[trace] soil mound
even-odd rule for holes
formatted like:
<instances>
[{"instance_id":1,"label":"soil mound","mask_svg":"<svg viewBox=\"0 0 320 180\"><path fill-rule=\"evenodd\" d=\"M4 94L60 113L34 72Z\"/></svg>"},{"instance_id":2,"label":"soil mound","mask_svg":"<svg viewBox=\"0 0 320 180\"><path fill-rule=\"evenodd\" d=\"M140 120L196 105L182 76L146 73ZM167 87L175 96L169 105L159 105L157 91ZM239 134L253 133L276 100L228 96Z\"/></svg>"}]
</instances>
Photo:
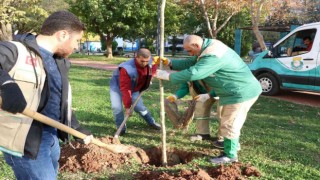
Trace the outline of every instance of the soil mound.
<instances>
[{"instance_id":1,"label":"soil mound","mask_svg":"<svg viewBox=\"0 0 320 180\"><path fill-rule=\"evenodd\" d=\"M206 155L202 153L194 151L191 152L177 149L168 149L167 152L167 166L173 166L179 164L186 164L196 158L202 157ZM151 165L160 166L162 165L162 149L159 147L154 147L156 148L146 149L145 151L150 160L149 161L148 163Z\"/></svg>"},{"instance_id":2,"label":"soil mound","mask_svg":"<svg viewBox=\"0 0 320 180\"><path fill-rule=\"evenodd\" d=\"M66 171L75 172L79 170L88 173L95 172L99 172L108 168L115 169L121 165L126 163L130 163L130 159L135 159L139 163L146 163L150 161L144 150L140 149L139 148L137 152L129 154L123 154L121 153L117 154L113 153L102 147L92 144L86 145L79 143L75 141L70 144L67 144L61 147L61 156L59 161L60 167L59 171ZM99 140L105 143L110 144L112 143L112 138L106 137L104 138L100 138Z\"/></svg>"},{"instance_id":3,"label":"soil mound","mask_svg":"<svg viewBox=\"0 0 320 180\"><path fill-rule=\"evenodd\" d=\"M234 163L232 164L227 166L223 165L220 165L217 167L208 168L206 171L202 169L194 170L196 171L190 170L180 170L180 171L176 173L172 172L146 171L142 171L136 174L135 175L135 179L140 180L151 180L155 179L164 180L182 180L186 179L191 180L211 180L215 179L220 180L229 180L248 179L248 177L252 176L261 177L261 173L254 167L249 164L238 163Z\"/></svg>"},{"instance_id":4,"label":"soil mound","mask_svg":"<svg viewBox=\"0 0 320 180\"><path fill-rule=\"evenodd\" d=\"M161 166L161 156L162 152L160 147L155 147L147 150L139 149L135 153L127 154L115 154L102 147L97 146L93 144L86 145L75 142L71 142L73 143L64 145L61 150L60 167L60 171L68 171L70 172L83 171L87 173L100 172L109 168L111 169L115 169L124 164L130 164L133 159L140 164L145 164L153 166ZM214 179L222 180L226 179L230 180L237 179L247 179L247 177L252 176L260 177L261 173L254 167L249 164L237 163L232 164L227 166L223 165L216 167L209 168L205 170L201 169L195 170L181 170L178 172L171 172L157 171L156 167L154 171L144 170L134 175L136 179L146 180L157 179L183 180L181 179L200 180ZM187 151L176 149L169 149L167 152L167 158L168 166L173 166L179 164L187 164L195 158L206 156L203 153L194 151L189 152ZM105 143L110 144L114 143L114 142L112 137L99 138L99 140Z\"/></svg>"}]
</instances>

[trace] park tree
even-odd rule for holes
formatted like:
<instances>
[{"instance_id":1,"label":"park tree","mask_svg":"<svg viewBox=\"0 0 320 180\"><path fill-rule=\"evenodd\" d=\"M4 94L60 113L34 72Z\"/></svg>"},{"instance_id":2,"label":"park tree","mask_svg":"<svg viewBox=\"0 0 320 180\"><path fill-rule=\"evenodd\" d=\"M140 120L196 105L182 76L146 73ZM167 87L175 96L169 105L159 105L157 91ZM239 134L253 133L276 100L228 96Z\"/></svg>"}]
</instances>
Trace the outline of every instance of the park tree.
<instances>
[{"instance_id":1,"label":"park tree","mask_svg":"<svg viewBox=\"0 0 320 180\"><path fill-rule=\"evenodd\" d=\"M268 0L250 0L249 7L250 5L251 13L252 25L254 33L257 39L262 50L266 50L267 49L264 42L264 39L259 30L260 23L265 23L270 26L286 26L294 24L297 25L314 22L318 22L320 20L320 16L319 12L320 8L320 0L280 0L276 1Z\"/></svg>"},{"instance_id":2,"label":"park tree","mask_svg":"<svg viewBox=\"0 0 320 180\"><path fill-rule=\"evenodd\" d=\"M241 12L236 14L233 18L231 18L227 25L223 28L223 30L219 32L217 38L226 44L230 47L235 47L235 30L240 28L243 27L249 27L253 24L251 24L250 9L248 8L244 8ZM241 56L246 56L248 53L252 48L252 44L255 40L255 38L251 30L243 30L241 34Z\"/></svg>"},{"instance_id":3,"label":"park tree","mask_svg":"<svg viewBox=\"0 0 320 180\"><path fill-rule=\"evenodd\" d=\"M68 10L69 6L69 4L64 0L42 0L41 3L41 7L44 9L50 14L59 10Z\"/></svg>"},{"instance_id":4,"label":"park tree","mask_svg":"<svg viewBox=\"0 0 320 180\"><path fill-rule=\"evenodd\" d=\"M191 0L183 0L182 3L187 4L193 4L194 8L194 12L195 10L202 13L201 14L201 15L206 25L209 37L213 38L217 38L218 33L224 28L233 16L240 12L245 5L246 5L246 1L244 0Z\"/></svg>"},{"instance_id":5,"label":"park tree","mask_svg":"<svg viewBox=\"0 0 320 180\"><path fill-rule=\"evenodd\" d=\"M43 9L41 4L41 0L0 0L2 6L0 6L0 12L1 16L0 21L0 40L11 40L13 32L18 30L19 33L34 32L38 32L44 19L48 16L48 14L45 9Z\"/></svg>"},{"instance_id":6,"label":"park tree","mask_svg":"<svg viewBox=\"0 0 320 180\"><path fill-rule=\"evenodd\" d=\"M70 6L70 10L74 13L80 17L87 26L88 30L99 35L101 38L106 40L106 55L108 58L112 58L112 42L116 36L123 37L128 37L128 32L137 31L135 36L139 36L139 32L141 32L141 29L147 28L142 22L148 18L145 17L151 17L155 12L156 14L156 9L150 9L154 7L147 7L153 0L144 1L146 0L131 0L133 1L121 0L117 1L111 0L68 0Z\"/></svg>"},{"instance_id":7,"label":"park tree","mask_svg":"<svg viewBox=\"0 0 320 180\"><path fill-rule=\"evenodd\" d=\"M141 14L136 14L137 18L136 16L137 21L133 23L129 29L123 32L120 36L123 38L128 40L133 43L137 41L138 39L139 45L143 45L145 48L149 48L151 51L153 46L153 42L157 35L157 1L148 0L144 2L145 6L145 9L144 7L140 13Z\"/></svg>"},{"instance_id":8,"label":"park tree","mask_svg":"<svg viewBox=\"0 0 320 180\"><path fill-rule=\"evenodd\" d=\"M264 8L265 7L269 7L266 5L272 1L266 0L250 0L249 3L250 7L250 11L252 24L252 28L258 42L262 50L266 50L267 48L265 44L264 38L259 29L260 22L265 20L265 18L261 15L265 12L270 12L270 9Z\"/></svg>"},{"instance_id":9,"label":"park tree","mask_svg":"<svg viewBox=\"0 0 320 180\"><path fill-rule=\"evenodd\" d=\"M293 24L297 25L302 24L314 22L319 22L320 20L320 1L318 0L280 0L278 1L273 1L272 4L272 8L270 13L267 19L267 24L270 25L287 26Z\"/></svg>"},{"instance_id":10,"label":"park tree","mask_svg":"<svg viewBox=\"0 0 320 180\"><path fill-rule=\"evenodd\" d=\"M185 26L185 24L188 24L185 17L186 17L187 11L190 9L187 9L183 6L181 6L173 0L168 0L166 3L165 15L166 19L164 23L165 23L165 34L171 36L171 40L172 48L171 46L172 56L175 56L177 49L178 40L177 36L183 34L187 34L191 32L186 31Z\"/></svg>"}]
</instances>

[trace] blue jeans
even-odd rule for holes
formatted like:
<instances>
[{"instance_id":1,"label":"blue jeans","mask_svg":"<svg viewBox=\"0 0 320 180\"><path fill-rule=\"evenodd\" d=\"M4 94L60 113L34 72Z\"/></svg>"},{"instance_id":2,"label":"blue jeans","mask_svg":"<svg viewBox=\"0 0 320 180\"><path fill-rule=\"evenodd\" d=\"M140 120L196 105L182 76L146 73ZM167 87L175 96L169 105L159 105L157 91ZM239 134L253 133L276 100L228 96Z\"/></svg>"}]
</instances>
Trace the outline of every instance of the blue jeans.
<instances>
[{"instance_id":1,"label":"blue jeans","mask_svg":"<svg viewBox=\"0 0 320 180\"><path fill-rule=\"evenodd\" d=\"M51 133L43 130L42 138L39 151L37 156L35 160L24 157L18 157L10 155L11 154L4 153L4 158L8 165L10 165L15 175L18 180L56 180L57 178L58 170L59 166L58 161L60 157L60 148L58 139L56 133Z\"/></svg>"},{"instance_id":2,"label":"blue jeans","mask_svg":"<svg viewBox=\"0 0 320 180\"><path fill-rule=\"evenodd\" d=\"M113 114L117 128L120 127L120 126L124 119L124 115L122 101L122 97L121 92L113 91L111 88L110 91L110 97ZM148 124L151 124L155 122L151 115L143 103L142 96L134 108L134 111L138 113ZM133 92L132 95L132 104L133 104L139 95L139 92ZM126 131L126 126L123 127L122 131Z\"/></svg>"}]
</instances>

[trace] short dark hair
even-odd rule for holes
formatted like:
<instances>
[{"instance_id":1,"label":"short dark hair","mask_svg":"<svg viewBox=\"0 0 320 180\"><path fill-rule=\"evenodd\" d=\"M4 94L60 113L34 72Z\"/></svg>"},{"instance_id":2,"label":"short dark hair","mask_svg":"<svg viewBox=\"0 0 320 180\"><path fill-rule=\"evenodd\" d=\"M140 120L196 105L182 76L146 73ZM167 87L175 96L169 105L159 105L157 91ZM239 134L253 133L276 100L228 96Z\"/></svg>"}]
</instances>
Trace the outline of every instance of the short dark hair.
<instances>
[{"instance_id":1,"label":"short dark hair","mask_svg":"<svg viewBox=\"0 0 320 180\"><path fill-rule=\"evenodd\" d=\"M137 53L137 57L140 57L147 58L151 57L151 53L148 49L144 48L142 48L138 50Z\"/></svg>"},{"instance_id":2,"label":"short dark hair","mask_svg":"<svg viewBox=\"0 0 320 180\"><path fill-rule=\"evenodd\" d=\"M72 13L71 12L62 10L63 11L58 11L51 14L44 22L41 28L40 34L43 35L52 35L56 32L60 30L66 30L69 32L78 32L82 31L86 29L84 24L79 20L79 18Z\"/></svg>"},{"instance_id":3,"label":"short dark hair","mask_svg":"<svg viewBox=\"0 0 320 180\"><path fill-rule=\"evenodd\" d=\"M307 39L311 41L311 37L309 36L307 36L303 38L303 41L307 40Z\"/></svg>"}]
</instances>

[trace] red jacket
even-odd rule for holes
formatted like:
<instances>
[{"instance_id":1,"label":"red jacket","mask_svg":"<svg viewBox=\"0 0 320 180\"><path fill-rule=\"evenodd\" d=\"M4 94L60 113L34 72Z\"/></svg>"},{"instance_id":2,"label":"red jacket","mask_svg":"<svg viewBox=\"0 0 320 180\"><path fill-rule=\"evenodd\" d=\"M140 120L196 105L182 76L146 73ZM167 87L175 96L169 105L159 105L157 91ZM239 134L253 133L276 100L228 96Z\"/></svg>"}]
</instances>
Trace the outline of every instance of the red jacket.
<instances>
[{"instance_id":1,"label":"red jacket","mask_svg":"<svg viewBox=\"0 0 320 180\"><path fill-rule=\"evenodd\" d=\"M123 68L120 69L120 82L120 90L122 94L122 98L124 105L126 109L130 108L132 103L132 93L140 90L146 82L147 78L148 68L149 70L148 66L142 67L138 64L137 63L135 59L135 63L137 71L139 76L137 84L133 91L131 89L131 81L129 75L128 75L126 70ZM157 65L153 65L152 68L152 75L154 75L156 71L157 67Z\"/></svg>"}]
</instances>

